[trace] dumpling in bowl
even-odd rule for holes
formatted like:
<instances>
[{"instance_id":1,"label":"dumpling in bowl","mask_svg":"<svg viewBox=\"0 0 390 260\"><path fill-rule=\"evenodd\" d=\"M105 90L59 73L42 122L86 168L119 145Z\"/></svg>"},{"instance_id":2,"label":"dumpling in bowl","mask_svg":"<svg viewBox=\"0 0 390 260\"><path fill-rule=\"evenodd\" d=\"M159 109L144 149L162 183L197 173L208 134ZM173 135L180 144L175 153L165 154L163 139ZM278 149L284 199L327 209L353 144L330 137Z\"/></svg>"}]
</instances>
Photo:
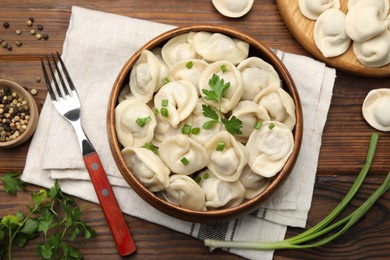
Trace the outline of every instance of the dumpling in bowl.
<instances>
[{"instance_id":1,"label":"dumpling in bowl","mask_svg":"<svg viewBox=\"0 0 390 260\"><path fill-rule=\"evenodd\" d=\"M243 185L239 181L229 182L224 181L214 177L210 177L202 182L201 186L206 198L205 205L209 210L213 209L224 208L229 208L237 206L241 204L244 199L245 193L245 189Z\"/></svg>"},{"instance_id":2,"label":"dumpling in bowl","mask_svg":"<svg viewBox=\"0 0 390 260\"><path fill-rule=\"evenodd\" d=\"M237 67L241 73L244 87L244 92L241 98L243 100L251 100L262 90L270 86L275 87L281 87L281 81L278 75L273 66L266 62L260 58L256 57L250 57L240 63Z\"/></svg>"},{"instance_id":3,"label":"dumpling in bowl","mask_svg":"<svg viewBox=\"0 0 390 260\"><path fill-rule=\"evenodd\" d=\"M162 47L162 55L163 59L168 66L169 67L176 63L180 61L199 58L199 56L196 52L194 48L192 40L195 34L194 32L190 32L185 34L179 35L172 38Z\"/></svg>"},{"instance_id":4,"label":"dumpling in bowl","mask_svg":"<svg viewBox=\"0 0 390 260\"><path fill-rule=\"evenodd\" d=\"M168 122L172 127L176 128L179 124L182 121L190 115L195 107L198 99L197 91L195 87L191 82L184 80L180 80L178 81L172 81L166 84L158 91L154 97L154 107L158 110L158 115L162 121Z\"/></svg>"},{"instance_id":5,"label":"dumpling in bowl","mask_svg":"<svg viewBox=\"0 0 390 260\"><path fill-rule=\"evenodd\" d=\"M167 201L173 204L187 209L201 211L206 211L205 202L205 196L204 192L200 186L191 178L185 175L181 175L177 174L178 175L172 175L169 180L169 187L163 192L163 196L167 199Z\"/></svg>"},{"instance_id":6,"label":"dumpling in bowl","mask_svg":"<svg viewBox=\"0 0 390 260\"><path fill-rule=\"evenodd\" d=\"M118 140L124 147L131 146L140 147L144 146L145 142L150 142L153 138L154 134L154 130L156 126L157 122L154 113L146 104L141 101L134 98L130 98L123 101L119 103L115 109L115 127Z\"/></svg>"},{"instance_id":7,"label":"dumpling in bowl","mask_svg":"<svg viewBox=\"0 0 390 260\"><path fill-rule=\"evenodd\" d=\"M248 165L246 165L241 175L239 180L244 187L245 189L245 198L247 199L251 199L255 197L265 190L268 186L270 183L270 179L257 174L252 171Z\"/></svg>"},{"instance_id":8,"label":"dumpling in bowl","mask_svg":"<svg viewBox=\"0 0 390 260\"><path fill-rule=\"evenodd\" d=\"M314 38L316 45L325 57L333 57L338 56L342 54L349 48L351 41L345 30L345 14L338 9L329 9L318 17L314 27Z\"/></svg>"},{"instance_id":9,"label":"dumpling in bowl","mask_svg":"<svg viewBox=\"0 0 390 260\"><path fill-rule=\"evenodd\" d=\"M200 91L205 102L218 109L219 107L217 102L213 100L207 100L203 92L211 89L210 84L212 82L217 82L217 80L223 80L225 84L230 84L229 88L225 92L221 99L221 112L226 113L233 109L237 105L241 98L244 91L244 87L242 81L242 76L239 70L230 62L226 60L222 60L213 63L206 67L202 73L200 78L199 85Z\"/></svg>"},{"instance_id":10,"label":"dumpling in bowl","mask_svg":"<svg viewBox=\"0 0 390 260\"><path fill-rule=\"evenodd\" d=\"M275 176L283 167L293 151L294 145L294 139L291 130L285 125L279 122L273 121L267 121L262 124L260 128L253 131L246 145L246 147L249 152L249 160L248 164L251 170L255 173L267 178Z\"/></svg>"},{"instance_id":11,"label":"dumpling in bowl","mask_svg":"<svg viewBox=\"0 0 390 260\"><path fill-rule=\"evenodd\" d=\"M244 145L239 142L230 134L226 131L221 131L206 143L205 148L210 158L210 160L207 166L218 178L224 181L230 182L234 182L238 180L244 167L248 161L248 152Z\"/></svg>"},{"instance_id":12,"label":"dumpling in bowl","mask_svg":"<svg viewBox=\"0 0 390 260\"><path fill-rule=\"evenodd\" d=\"M169 137L161 143L159 150L159 154L162 159L169 168L175 173L189 175L204 168L209 162L209 158L207 153L203 146L186 135L182 134L180 134L173 136Z\"/></svg>"},{"instance_id":13,"label":"dumpling in bowl","mask_svg":"<svg viewBox=\"0 0 390 260\"><path fill-rule=\"evenodd\" d=\"M266 110L271 120L278 121L288 126L292 130L295 126L296 123L295 106L294 102L292 98L284 89L275 87L270 87L263 90L254 98L254 102L258 104L258 105Z\"/></svg>"},{"instance_id":14,"label":"dumpling in bowl","mask_svg":"<svg viewBox=\"0 0 390 260\"><path fill-rule=\"evenodd\" d=\"M238 64L248 57L249 51L249 44L245 42L238 39L232 38L226 35L219 33L214 33L202 31L195 34L193 41L194 47L196 52L204 59L209 62L214 62L222 60L227 60L234 64Z\"/></svg>"},{"instance_id":15,"label":"dumpling in bowl","mask_svg":"<svg viewBox=\"0 0 390 260\"><path fill-rule=\"evenodd\" d=\"M138 99L146 103L150 101L153 97L153 95L163 84L163 78L167 76L163 73L167 73L168 69L165 64L160 61L152 52L147 50L143 50L139 58L134 65L130 73L130 80L129 82L130 86L131 94Z\"/></svg>"},{"instance_id":16,"label":"dumpling in bowl","mask_svg":"<svg viewBox=\"0 0 390 260\"><path fill-rule=\"evenodd\" d=\"M138 180L147 187L150 191L154 192L158 192L168 188L169 184L169 179L170 171L159 157L150 150L143 148L127 147L122 150L122 154L126 164L132 171Z\"/></svg>"},{"instance_id":17,"label":"dumpling in bowl","mask_svg":"<svg viewBox=\"0 0 390 260\"><path fill-rule=\"evenodd\" d=\"M191 82L197 88L198 94L200 97L199 86L199 82L200 76L203 71L208 65L205 61L197 59L193 59L189 60L186 60L180 61L172 65L169 69L168 74L168 78L171 80L186 80Z\"/></svg>"},{"instance_id":18,"label":"dumpling in bowl","mask_svg":"<svg viewBox=\"0 0 390 260\"><path fill-rule=\"evenodd\" d=\"M256 127L264 121L269 121L270 117L265 109L252 101L246 100L244 101L240 101L236 107L232 110L232 115L239 119L242 123L242 129L241 127L242 134L236 136L236 139L242 143L246 143L250 135Z\"/></svg>"}]
</instances>

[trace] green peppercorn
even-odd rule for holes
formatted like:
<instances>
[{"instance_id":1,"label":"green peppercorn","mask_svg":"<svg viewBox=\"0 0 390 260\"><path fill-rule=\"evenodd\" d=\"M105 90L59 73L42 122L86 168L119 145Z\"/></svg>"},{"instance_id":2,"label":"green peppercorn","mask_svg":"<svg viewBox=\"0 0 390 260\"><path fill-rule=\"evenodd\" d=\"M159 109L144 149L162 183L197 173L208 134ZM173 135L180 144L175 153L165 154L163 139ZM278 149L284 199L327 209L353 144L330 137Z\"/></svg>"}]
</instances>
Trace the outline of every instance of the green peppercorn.
<instances>
[{"instance_id":1,"label":"green peppercorn","mask_svg":"<svg viewBox=\"0 0 390 260\"><path fill-rule=\"evenodd\" d=\"M15 42L15 43L17 47L21 47L22 46L22 42L18 41Z\"/></svg>"},{"instance_id":2,"label":"green peppercorn","mask_svg":"<svg viewBox=\"0 0 390 260\"><path fill-rule=\"evenodd\" d=\"M17 35L21 35L21 31L22 30L18 29L15 31Z\"/></svg>"},{"instance_id":3,"label":"green peppercorn","mask_svg":"<svg viewBox=\"0 0 390 260\"><path fill-rule=\"evenodd\" d=\"M30 32L31 35L35 35L36 31L33 29L31 29Z\"/></svg>"},{"instance_id":4,"label":"green peppercorn","mask_svg":"<svg viewBox=\"0 0 390 260\"><path fill-rule=\"evenodd\" d=\"M30 19L26 21L26 23L28 26L32 26L33 22L34 21L31 21Z\"/></svg>"},{"instance_id":5,"label":"green peppercorn","mask_svg":"<svg viewBox=\"0 0 390 260\"><path fill-rule=\"evenodd\" d=\"M42 37L42 35L38 33L37 35L36 33L36 37L39 41Z\"/></svg>"}]
</instances>

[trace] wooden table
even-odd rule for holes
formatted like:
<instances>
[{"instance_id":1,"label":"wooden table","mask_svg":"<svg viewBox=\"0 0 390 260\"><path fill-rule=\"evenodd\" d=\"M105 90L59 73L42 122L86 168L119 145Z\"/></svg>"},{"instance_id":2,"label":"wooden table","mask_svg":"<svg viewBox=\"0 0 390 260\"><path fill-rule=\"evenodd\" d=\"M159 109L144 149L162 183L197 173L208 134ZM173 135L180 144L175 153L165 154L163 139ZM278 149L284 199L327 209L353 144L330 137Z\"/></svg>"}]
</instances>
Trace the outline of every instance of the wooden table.
<instances>
[{"instance_id":1,"label":"wooden table","mask_svg":"<svg viewBox=\"0 0 390 260\"><path fill-rule=\"evenodd\" d=\"M114 1L94 0L79 1L21 0L2 0L0 7L0 22L7 21L12 25L7 31L0 25L0 36L12 43L21 38L23 46L19 48L14 45L12 52L0 47L0 78L13 80L29 89L35 88L39 91L36 100L41 107L46 94L43 82L37 83L35 78L42 77L39 61L40 56L57 50L61 51L73 5L109 12L131 17L166 23L178 26L198 23L225 24L236 28L248 33L272 47L288 52L310 56L295 40L287 29L279 13L275 1L269 0L255 1L253 8L248 15L240 19L225 18L215 10L210 0L195 0L191 1L173 0L158 1L154 0L118 0ZM338 71L331 105L323 136L312 204L307 223L308 227L317 223L340 201L354 181L363 164L370 136L374 130L365 122L361 114L361 105L368 91L376 88L389 87L390 79L363 78ZM380 259L390 255L390 193L387 193L357 225L352 228L339 239L323 247L307 250L280 250L275 252L275 259L303 258L312 259L344 258L351 259L363 258ZM191 237L130 216L125 216L138 247L137 253L131 257L135 259L158 258L183 259L189 257L199 259L215 257L227 259L238 259L240 258L221 250L210 252L201 242ZM120 259L117 253L100 207L94 204L77 199L78 204L87 207L85 211L85 219L97 232L97 237L91 240L78 240L77 245L86 259ZM370 173L357 197L347 211L353 210L382 182L390 167L390 133L381 133L377 154ZM23 171L29 142L19 147L0 151L0 174L10 171ZM36 186L27 185L27 190L14 197L0 191L0 217L26 208L24 204L29 203L30 192L40 188ZM47 41L39 41L30 35L25 22L31 16L35 18L35 24L42 24L51 38ZM34 243L42 242L42 238L37 238L21 250L14 250L14 259L37 259ZM296 234L303 229L289 227L287 237ZM15 30L19 27L27 31L17 38Z\"/></svg>"}]
</instances>

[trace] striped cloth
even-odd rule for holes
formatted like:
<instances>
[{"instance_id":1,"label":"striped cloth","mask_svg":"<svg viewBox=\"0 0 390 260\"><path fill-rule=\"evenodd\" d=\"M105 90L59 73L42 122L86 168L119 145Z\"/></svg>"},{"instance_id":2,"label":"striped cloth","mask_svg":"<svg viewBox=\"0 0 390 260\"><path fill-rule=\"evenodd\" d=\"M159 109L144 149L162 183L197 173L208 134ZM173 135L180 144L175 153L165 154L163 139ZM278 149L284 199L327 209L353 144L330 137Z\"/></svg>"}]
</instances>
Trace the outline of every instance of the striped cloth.
<instances>
[{"instance_id":1,"label":"striped cloth","mask_svg":"<svg viewBox=\"0 0 390 260\"><path fill-rule=\"evenodd\" d=\"M167 25L90 10L77 7L73 7L69 26L63 48L62 56L72 77L82 101L82 118L85 130L98 152L123 212L167 227L192 236L202 240L206 238L234 240L275 241L284 239L287 226L305 227L307 215L310 208L323 128L326 120L335 78L335 70L328 68L323 64L312 59L275 50L276 54L285 64L294 79L301 97L304 117L304 136L301 151L294 169L286 181L268 200L260 209L245 217L227 223L209 224L191 223L173 218L158 211L143 201L126 183L118 170L110 152L106 130L106 114L108 98L114 82L121 68L132 54L150 39L174 27ZM30 146L24 171L22 177L23 181L50 188L58 178L64 192L96 203L98 201L83 162L77 140L70 125L55 111L49 97L43 106L38 126ZM229 251L250 259L272 259L273 251L231 250Z\"/></svg>"}]
</instances>

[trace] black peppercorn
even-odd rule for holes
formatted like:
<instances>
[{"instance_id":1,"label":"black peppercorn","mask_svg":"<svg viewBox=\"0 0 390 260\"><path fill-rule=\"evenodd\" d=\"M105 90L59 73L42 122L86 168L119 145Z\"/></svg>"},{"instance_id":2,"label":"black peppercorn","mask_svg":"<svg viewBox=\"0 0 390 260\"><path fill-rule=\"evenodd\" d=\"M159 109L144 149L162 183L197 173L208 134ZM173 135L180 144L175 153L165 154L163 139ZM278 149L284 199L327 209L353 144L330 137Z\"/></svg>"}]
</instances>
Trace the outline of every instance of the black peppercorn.
<instances>
[{"instance_id":1,"label":"black peppercorn","mask_svg":"<svg viewBox=\"0 0 390 260\"><path fill-rule=\"evenodd\" d=\"M3 27L5 28L9 28L10 26L10 24L6 21L4 22L3 23Z\"/></svg>"},{"instance_id":2,"label":"black peppercorn","mask_svg":"<svg viewBox=\"0 0 390 260\"><path fill-rule=\"evenodd\" d=\"M37 27L38 30L41 31L42 31L44 27L42 26L44 25L38 24Z\"/></svg>"},{"instance_id":3,"label":"black peppercorn","mask_svg":"<svg viewBox=\"0 0 390 260\"><path fill-rule=\"evenodd\" d=\"M49 35L47 34L43 34L42 37L44 40L48 40L49 39Z\"/></svg>"}]
</instances>

